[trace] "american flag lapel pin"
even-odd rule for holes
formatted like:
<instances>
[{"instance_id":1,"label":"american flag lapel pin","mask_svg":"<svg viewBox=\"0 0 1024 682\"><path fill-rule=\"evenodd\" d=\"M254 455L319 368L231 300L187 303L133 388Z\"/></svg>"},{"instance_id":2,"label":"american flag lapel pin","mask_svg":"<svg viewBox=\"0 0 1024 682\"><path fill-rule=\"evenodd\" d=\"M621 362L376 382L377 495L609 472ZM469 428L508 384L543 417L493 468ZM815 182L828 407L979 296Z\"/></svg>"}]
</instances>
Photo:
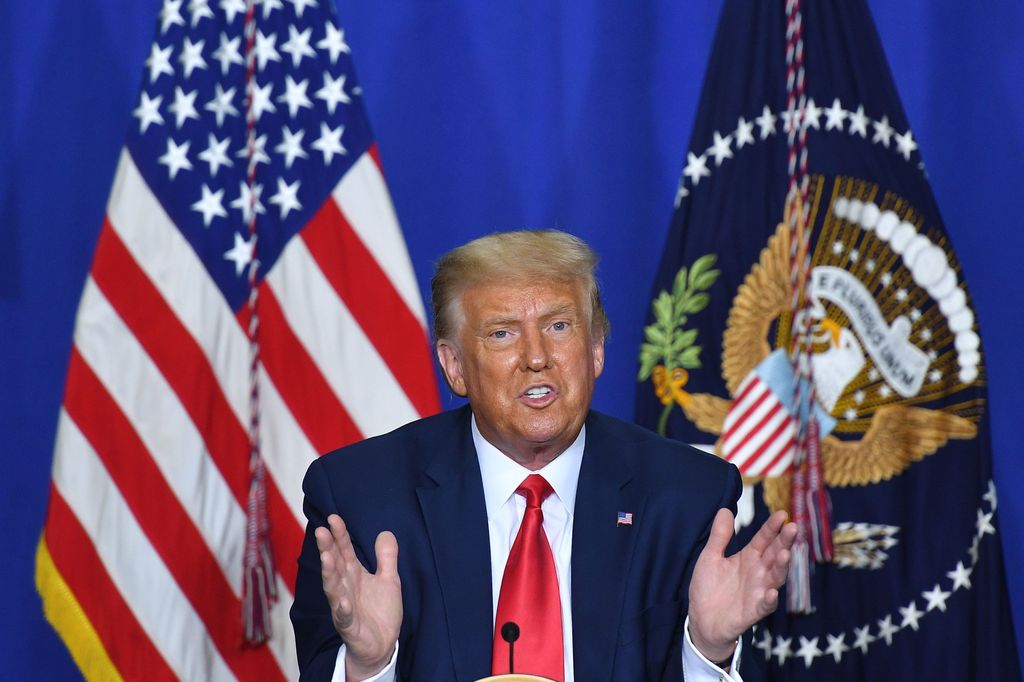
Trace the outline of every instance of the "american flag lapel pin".
<instances>
[{"instance_id":1,"label":"american flag lapel pin","mask_svg":"<svg viewBox=\"0 0 1024 682\"><path fill-rule=\"evenodd\" d=\"M633 522L633 516L632 512L627 512L619 511L617 514L617 519L616 526L631 526Z\"/></svg>"}]
</instances>

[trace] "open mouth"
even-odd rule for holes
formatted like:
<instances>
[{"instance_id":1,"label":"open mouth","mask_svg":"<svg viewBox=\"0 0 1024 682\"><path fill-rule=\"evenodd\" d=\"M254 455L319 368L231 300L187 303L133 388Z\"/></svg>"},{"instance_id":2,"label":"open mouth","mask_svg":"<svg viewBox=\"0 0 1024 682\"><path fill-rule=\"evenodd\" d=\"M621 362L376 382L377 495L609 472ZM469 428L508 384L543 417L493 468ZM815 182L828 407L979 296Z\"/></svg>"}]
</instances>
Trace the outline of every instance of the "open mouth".
<instances>
[{"instance_id":1,"label":"open mouth","mask_svg":"<svg viewBox=\"0 0 1024 682\"><path fill-rule=\"evenodd\" d=\"M554 400L557 394L554 388L546 385L534 386L529 388L521 394L521 399L528 404L532 405L541 406L545 405Z\"/></svg>"}]
</instances>

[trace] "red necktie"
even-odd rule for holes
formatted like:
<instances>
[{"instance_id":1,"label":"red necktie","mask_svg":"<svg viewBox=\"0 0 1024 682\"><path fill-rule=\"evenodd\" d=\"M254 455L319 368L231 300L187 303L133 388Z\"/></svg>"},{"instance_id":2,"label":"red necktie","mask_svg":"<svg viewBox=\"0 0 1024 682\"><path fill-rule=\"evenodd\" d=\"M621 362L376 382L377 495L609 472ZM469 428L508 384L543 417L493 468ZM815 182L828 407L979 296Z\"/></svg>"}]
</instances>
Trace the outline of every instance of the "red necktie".
<instances>
[{"instance_id":1,"label":"red necktie","mask_svg":"<svg viewBox=\"0 0 1024 682\"><path fill-rule=\"evenodd\" d=\"M526 497L526 508L523 520L507 560L498 601L492 659L492 674L509 673L509 645L500 635L503 624L510 621L519 625L520 635L514 646L514 672L544 676L562 682L564 675L561 608L554 558L543 525L542 501L554 492L549 483L539 474L531 474L515 492Z\"/></svg>"}]
</instances>

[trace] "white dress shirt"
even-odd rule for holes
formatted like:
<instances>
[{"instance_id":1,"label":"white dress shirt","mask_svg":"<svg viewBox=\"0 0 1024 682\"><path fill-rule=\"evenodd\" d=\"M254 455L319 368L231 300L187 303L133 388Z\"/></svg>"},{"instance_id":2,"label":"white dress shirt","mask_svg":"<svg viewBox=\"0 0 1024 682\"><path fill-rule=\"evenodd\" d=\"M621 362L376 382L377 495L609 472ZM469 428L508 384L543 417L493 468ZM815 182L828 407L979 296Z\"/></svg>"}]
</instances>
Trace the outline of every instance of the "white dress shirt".
<instances>
[{"instance_id":1,"label":"white dress shirt","mask_svg":"<svg viewBox=\"0 0 1024 682\"><path fill-rule=\"evenodd\" d=\"M534 473L542 475L555 491L542 502L543 524L554 558L561 602L565 682L574 682L571 595L571 556L573 520L578 479L585 445L585 426L574 442L562 453L540 470L532 471L515 462L483 438L478 429L474 415L472 422L472 434L481 472L488 524L491 564L492 604L492 625L495 616L505 565L525 513L526 499L514 493L527 476ZM741 650L738 646L733 658L733 672L729 674L715 666L698 652L690 639L687 626L682 654L684 680L688 682L743 682L736 668ZM388 665L376 675L364 682L394 682L398 644ZM345 645L339 650L332 682L345 682Z\"/></svg>"}]
</instances>

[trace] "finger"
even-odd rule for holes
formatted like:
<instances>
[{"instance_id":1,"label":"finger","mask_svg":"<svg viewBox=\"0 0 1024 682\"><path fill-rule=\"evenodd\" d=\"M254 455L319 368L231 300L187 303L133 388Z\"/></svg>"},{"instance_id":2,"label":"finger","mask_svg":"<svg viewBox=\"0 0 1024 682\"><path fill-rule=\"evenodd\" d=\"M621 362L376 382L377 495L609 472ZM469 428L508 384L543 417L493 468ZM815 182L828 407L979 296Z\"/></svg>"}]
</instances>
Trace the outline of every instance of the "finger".
<instances>
[{"instance_id":1,"label":"finger","mask_svg":"<svg viewBox=\"0 0 1024 682\"><path fill-rule=\"evenodd\" d=\"M328 517L328 523L343 566L348 567L358 563L353 544L345 523L343 519L335 513Z\"/></svg>"},{"instance_id":2,"label":"finger","mask_svg":"<svg viewBox=\"0 0 1024 682\"><path fill-rule=\"evenodd\" d=\"M787 549L791 549L796 539L799 530L797 524L788 520L780 531L780 539L783 547Z\"/></svg>"},{"instance_id":3,"label":"finger","mask_svg":"<svg viewBox=\"0 0 1024 682\"><path fill-rule=\"evenodd\" d=\"M764 553L779 534L785 523L787 514L783 509L772 514L757 532L747 545L759 553Z\"/></svg>"},{"instance_id":4,"label":"finger","mask_svg":"<svg viewBox=\"0 0 1024 682\"><path fill-rule=\"evenodd\" d=\"M778 605L779 597L779 591L776 589L768 589L765 592L761 605L761 618L775 611Z\"/></svg>"},{"instance_id":5,"label":"finger","mask_svg":"<svg viewBox=\"0 0 1024 682\"><path fill-rule=\"evenodd\" d=\"M397 539L391 531L383 531L377 537L375 544L375 549L377 564L377 576L386 577L392 577L397 575L397 569L398 547Z\"/></svg>"},{"instance_id":6,"label":"finger","mask_svg":"<svg viewBox=\"0 0 1024 682\"><path fill-rule=\"evenodd\" d=\"M777 586L784 584L788 576L788 572L791 556L791 552L787 549L782 549L774 559L774 564L769 568L768 579L772 585Z\"/></svg>"},{"instance_id":7,"label":"finger","mask_svg":"<svg viewBox=\"0 0 1024 682\"><path fill-rule=\"evenodd\" d=\"M733 534L734 522L734 517L731 511L725 508L720 508L713 521L709 537L705 547L704 552L709 552L716 557L724 557L724 553Z\"/></svg>"},{"instance_id":8,"label":"finger","mask_svg":"<svg viewBox=\"0 0 1024 682\"><path fill-rule=\"evenodd\" d=\"M316 542L319 553L332 552L336 549L336 547L333 536L328 528L322 527L317 527L314 532Z\"/></svg>"}]
</instances>

